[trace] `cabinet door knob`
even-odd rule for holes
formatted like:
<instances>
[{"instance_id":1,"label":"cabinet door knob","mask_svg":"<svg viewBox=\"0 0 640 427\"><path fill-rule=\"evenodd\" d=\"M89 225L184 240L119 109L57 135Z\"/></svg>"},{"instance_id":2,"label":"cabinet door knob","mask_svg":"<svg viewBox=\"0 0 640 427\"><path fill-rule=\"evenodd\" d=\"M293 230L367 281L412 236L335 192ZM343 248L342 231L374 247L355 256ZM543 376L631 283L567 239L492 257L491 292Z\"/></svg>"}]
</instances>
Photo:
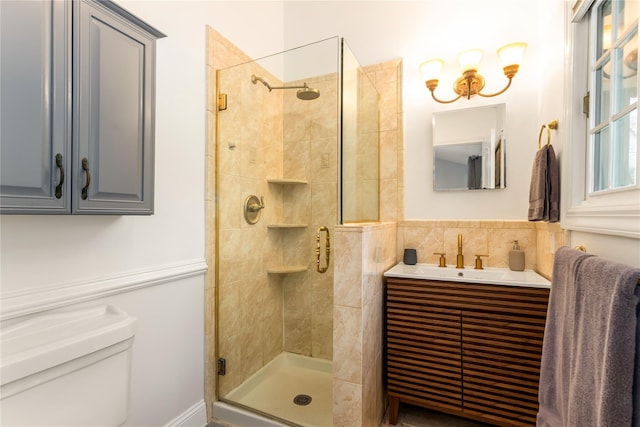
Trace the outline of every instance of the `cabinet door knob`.
<instances>
[{"instance_id":1,"label":"cabinet door knob","mask_svg":"<svg viewBox=\"0 0 640 427\"><path fill-rule=\"evenodd\" d=\"M82 161L82 169L85 171L86 181L85 185L82 189L81 196L83 200L86 200L88 196L88 189L90 185L91 179L91 177L87 158L83 158Z\"/></svg>"},{"instance_id":2,"label":"cabinet door knob","mask_svg":"<svg viewBox=\"0 0 640 427\"><path fill-rule=\"evenodd\" d=\"M56 166L59 168L60 172L60 180L58 184L55 189L55 196L58 200L62 197L62 187L64 183L65 178L65 174L63 162L63 157L61 153L57 153L55 157L56 162Z\"/></svg>"}]
</instances>

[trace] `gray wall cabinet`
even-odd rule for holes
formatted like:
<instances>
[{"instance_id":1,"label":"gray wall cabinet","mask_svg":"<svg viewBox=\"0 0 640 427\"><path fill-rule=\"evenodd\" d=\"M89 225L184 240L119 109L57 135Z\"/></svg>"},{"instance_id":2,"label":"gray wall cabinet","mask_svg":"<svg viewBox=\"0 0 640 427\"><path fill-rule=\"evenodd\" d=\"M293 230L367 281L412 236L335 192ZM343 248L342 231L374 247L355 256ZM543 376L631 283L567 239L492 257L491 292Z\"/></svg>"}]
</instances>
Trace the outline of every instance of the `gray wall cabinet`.
<instances>
[{"instance_id":1,"label":"gray wall cabinet","mask_svg":"<svg viewBox=\"0 0 640 427\"><path fill-rule=\"evenodd\" d=\"M155 41L164 35L110 1L81 0L70 2L44 1L4 1L0 2L0 65L1 97L0 125L0 213L144 214L153 214L154 140Z\"/></svg>"}]
</instances>

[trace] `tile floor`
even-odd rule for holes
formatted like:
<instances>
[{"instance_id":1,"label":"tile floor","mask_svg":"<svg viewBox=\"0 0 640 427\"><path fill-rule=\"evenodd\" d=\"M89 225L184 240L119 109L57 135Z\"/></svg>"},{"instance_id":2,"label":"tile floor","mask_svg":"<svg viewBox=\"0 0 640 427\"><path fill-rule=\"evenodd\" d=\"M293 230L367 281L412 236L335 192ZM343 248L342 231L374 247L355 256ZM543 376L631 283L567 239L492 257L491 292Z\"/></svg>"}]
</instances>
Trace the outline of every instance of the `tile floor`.
<instances>
[{"instance_id":1,"label":"tile floor","mask_svg":"<svg viewBox=\"0 0 640 427\"><path fill-rule=\"evenodd\" d=\"M427 409L403 403L401 402L399 411L398 422L395 426L388 424L388 414L381 427L491 427L491 425L484 423L450 415Z\"/></svg>"}]
</instances>

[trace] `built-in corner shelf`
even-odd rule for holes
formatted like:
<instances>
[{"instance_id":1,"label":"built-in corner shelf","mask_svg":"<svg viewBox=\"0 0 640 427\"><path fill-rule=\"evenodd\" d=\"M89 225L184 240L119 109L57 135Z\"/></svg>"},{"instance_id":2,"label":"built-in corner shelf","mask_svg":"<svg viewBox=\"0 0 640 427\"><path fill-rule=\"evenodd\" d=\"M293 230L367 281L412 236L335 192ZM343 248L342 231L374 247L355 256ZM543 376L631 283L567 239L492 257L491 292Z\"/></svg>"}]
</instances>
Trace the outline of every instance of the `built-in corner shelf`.
<instances>
[{"instance_id":1,"label":"built-in corner shelf","mask_svg":"<svg viewBox=\"0 0 640 427\"><path fill-rule=\"evenodd\" d=\"M273 184L289 185L290 183L291 185L298 184L308 184L308 180L290 179L277 179L273 178L275 179L267 179L267 182Z\"/></svg>"},{"instance_id":2,"label":"built-in corner shelf","mask_svg":"<svg viewBox=\"0 0 640 427\"><path fill-rule=\"evenodd\" d=\"M281 274L298 273L307 271L309 267L302 265L283 265L279 266L273 266L267 268L267 274Z\"/></svg>"},{"instance_id":3,"label":"built-in corner shelf","mask_svg":"<svg viewBox=\"0 0 640 427\"><path fill-rule=\"evenodd\" d=\"M268 224L267 227L271 229L287 229L302 228L306 228L309 226L306 224L291 223L289 224Z\"/></svg>"}]
</instances>

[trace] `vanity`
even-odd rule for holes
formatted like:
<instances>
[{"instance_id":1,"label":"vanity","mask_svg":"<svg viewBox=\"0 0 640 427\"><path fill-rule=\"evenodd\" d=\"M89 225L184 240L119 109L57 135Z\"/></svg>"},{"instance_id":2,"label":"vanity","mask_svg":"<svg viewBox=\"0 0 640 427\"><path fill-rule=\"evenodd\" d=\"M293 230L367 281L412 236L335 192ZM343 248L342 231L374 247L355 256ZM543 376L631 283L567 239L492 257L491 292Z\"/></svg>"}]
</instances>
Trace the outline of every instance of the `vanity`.
<instances>
[{"instance_id":1,"label":"vanity","mask_svg":"<svg viewBox=\"0 0 640 427\"><path fill-rule=\"evenodd\" d=\"M398 419L399 403L403 402L501 426L535 426L538 407L538 388L541 354L550 285L549 281L533 271L518 272L500 268L472 269L441 268L426 264L407 265L400 263L385 273L386 281L386 376L390 409L389 422L395 425Z\"/></svg>"}]
</instances>

